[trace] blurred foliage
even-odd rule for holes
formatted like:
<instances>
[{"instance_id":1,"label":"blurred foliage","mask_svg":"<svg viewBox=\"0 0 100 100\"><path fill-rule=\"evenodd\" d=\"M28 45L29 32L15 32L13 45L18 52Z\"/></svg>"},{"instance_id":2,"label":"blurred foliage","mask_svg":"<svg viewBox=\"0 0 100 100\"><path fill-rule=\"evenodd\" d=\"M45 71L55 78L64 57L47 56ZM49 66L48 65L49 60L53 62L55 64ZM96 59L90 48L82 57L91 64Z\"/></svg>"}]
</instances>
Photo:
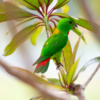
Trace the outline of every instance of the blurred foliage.
<instances>
[{"instance_id":1,"label":"blurred foliage","mask_svg":"<svg viewBox=\"0 0 100 100\"><path fill-rule=\"evenodd\" d=\"M86 19L72 17L67 14L65 13L67 13L69 9L68 5L65 5L71 0L58 0L57 4L52 8L48 11L48 8L51 3L52 5L53 0L15 0L15 2L17 2L17 4L15 3L11 3L7 2L0 3L0 22L5 22L11 20L19 20L23 19L18 25L12 28L9 32L11 31L18 26L24 23L34 19L38 19L38 21L27 27L23 29L16 34L11 41L6 47L4 51L4 56L7 56L13 53L18 47L19 46L29 38L30 38L33 45L36 45L36 40L39 35L42 31L44 26L45 26L45 29L48 25L51 30L51 35L55 28L59 20L53 16L57 16L61 18L72 18L75 22L77 24L89 30L94 32L93 28L91 26L89 21L85 20ZM60 90L61 90L65 89L67 92L72 93L70 90L70 86L77 78L80 72L84 71L89 65L96 62L100 62L100 57L97 57L91 60L84 65L76 74L76 77L75 75L76 69L77 69L80 58L80 56L75 62L75 57L77 52L81 37L85 44L86 42L84 36L82 36L80 31L76 28L74 29L72 29L76 34L80 36L74 48L74 50L72 53L72 47L71 49L70 41L68 41L66 46L63 48L62 52L61 61L64 67L60 69L60 72L58 73L59 79L55 79L51 78L47 79L47 81L42 79L42 78L35 76L37 77L36 80L40 83L45 83L47 87L51 86ZM22 5L28 8L29 9L37 11L40 15L30 13L21 9L19 5L18 7L18 3L21 5ZM57 13L53 13L54 10L60 8L58 9L62 8L63 13L61 12ZM55 27L52 27L50 23L52 21ZM40 97L36 97L31 99L32 100L36 100L36 98L42 98ZM96 24L95 25L100 29L100 26ZM95 7L98 13L98 8ZM95 1L92 0L92 3L94 3ZM40 9L41 6L41 11ZM100 3L98 3L96 2L98 4Z\"/></svg>"}]
</instances>

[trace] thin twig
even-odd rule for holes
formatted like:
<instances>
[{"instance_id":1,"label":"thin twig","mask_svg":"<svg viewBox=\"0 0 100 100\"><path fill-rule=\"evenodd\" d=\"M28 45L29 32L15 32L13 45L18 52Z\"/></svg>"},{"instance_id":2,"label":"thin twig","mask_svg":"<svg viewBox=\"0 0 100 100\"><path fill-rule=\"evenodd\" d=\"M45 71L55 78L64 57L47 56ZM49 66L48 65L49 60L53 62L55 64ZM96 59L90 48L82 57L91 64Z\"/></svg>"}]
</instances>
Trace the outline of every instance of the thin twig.
<instances>
[{"instance_id":1,"label":"thin twig","mask_svg":"<svg viewBox=\"0 0 100 100\"><path fill-rule=\"evenodd\" d=\"M88 87L87 86L90 82L100 67L100 62L99 64L92 74L89 78L84 84L84 88Z\"/></svg>"},{"instance_id":2,"label":"thin twig","mask_svg":"<svg viewBox=\"0 0 100 100\"><path fill-rule=\"evenodd\" d=\"M55 98L59 100L69 100L69 96L67 92L53 89L48 88L47 89L45 85L46 85L48 84L44 83L46 84L44 85L37 82L37 79L35 75L27 70L16 67L12 67L7 64L2 60L0 58L0 63L1 67L2 67L10 74L14 76L24 82L39 90L39 92L41 92L43 96L53 98Z\"/></svg>"},{"instance_id":3,"label":"thin twig","mask_svg":"<svg viewBox=\"0 0 100 100\"><path fill-rule=\"evenodd\" d=\"M94 19L95 21L95 17L94 17L92 12L86 2L86 0L78 0L78 1L83 9L83 10L85 13L88 19L89 20L92 27L97 34L97 35L100 40L100 31L96 24L95 23Z\"/></svg>"}]
</instances>

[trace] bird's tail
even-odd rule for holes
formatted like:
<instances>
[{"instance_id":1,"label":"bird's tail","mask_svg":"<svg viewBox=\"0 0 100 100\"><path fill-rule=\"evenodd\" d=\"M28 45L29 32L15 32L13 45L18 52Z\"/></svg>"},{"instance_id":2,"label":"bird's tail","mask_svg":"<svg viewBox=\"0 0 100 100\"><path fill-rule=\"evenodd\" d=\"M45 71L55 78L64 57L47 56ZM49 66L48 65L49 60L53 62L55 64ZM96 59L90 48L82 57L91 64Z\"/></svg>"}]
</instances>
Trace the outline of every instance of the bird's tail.
<instances>
[{"instance_id":1,"label":"bird's tail","mask_svg":"<svg viewBox=\"0 0 100 100\"><path fill-rule=\"evenodd\" d=\"M46 58L48 59L41 61L43 62L38 63L36 67L34 72L39 73L39 72L44 73L47 71L49 64L50 58Z\"/></svg>"}]
</instances>

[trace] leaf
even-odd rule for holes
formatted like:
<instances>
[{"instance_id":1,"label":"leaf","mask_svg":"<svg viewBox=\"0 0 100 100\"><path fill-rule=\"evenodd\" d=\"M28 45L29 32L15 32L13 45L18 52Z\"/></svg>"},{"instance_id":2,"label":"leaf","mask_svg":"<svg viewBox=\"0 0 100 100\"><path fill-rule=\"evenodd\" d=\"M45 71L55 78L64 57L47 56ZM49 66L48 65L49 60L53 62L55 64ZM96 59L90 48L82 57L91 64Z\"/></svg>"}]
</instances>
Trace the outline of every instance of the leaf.
<instances>
[{"instance_id":1,"label":"leaf","mask_svg":"<svg viewBox=\"0 0 100 100\"><path fill-rule=\"evenodd\" d=\"M65 87L67 83L67 78L65 72L63 68L60 68L60 73L62 81L64 85Z\"/></svg>"},{"instance_id":2,"label":"leaf","mask_svg":"<svg viewBox=\"0 0 100 100\"><path fill-rule=\"evenodd\" d=\"M6 35L14 29L20 25L31 20L35 18L36 17L28 17L30 18L26 18L23 20L18 24L9 31L6 33Z\"/></svg>"},{"instance_id":3,"label":"leaf","mask_svg":"<svg viewBox=\"0 0 100 100\"><path fill-rule=\"evenodd\" d=\"M19 3L28 8L34 10L39 9L40 6L38 0L17 0ZM42 5L43 1L43 0L39 0L41 3ZM26 1L26 2L25 3L25 1Z\"/></svg>"},{"instance_id":4,"label":"leaf","mask_svg":"<svg viewBox=\"0 0 100 100\"><path fill-rule=\"evenodd\" d=\"M23 29L15 35L11 41L6 47L4 51L4 56L7 56L13 53L19 45L20 45L31 36L34 32L34 31L36 24L29 26Z\"/></svg>"},{"instance_id":5,"label":"leaf","mask_svg":"<svg viewBox=\"0 0 100 100\"><path fill-rule=\"evenodd\" d=\"M75 27L75 29L71 29L79 36L83 33L79 31L78 28ZM85 36L82 36L82 40L86 43L86 41L84 37Z\"/></svg>"},{"instance_id":6,"label":"leaf","mask_svg":"<svg viewBox=\"0 0 100 100\"><path fill-rule=\"evenodd\" d=\"M9 2L9 1L15 5L19 7L24 7L20 4L19 4L17 0L4 0L8 2Z\"/></svg>"},{"instance_id":7,"label":"leaf","mask_svg":"<svg viewBox=\"0 0 100 100\"><path fill-rule=\"evenodd\" d=\"M57 4L55 5L54 9L57 9L63 6L69 2L71 0L58 0Z\"/></svg>"},{"instance_id":8,"label":"leaf","mask_svg":"<svg viewBox=\"0 0 100 100\"><path fill-rule=\"evenodd\" d=\"M62 80L61 75L62 74L58 73L59 79L61 86L65 87L64 86L64 84Z\"/></svg>"},{"instance_id":9,"label":"leaf","mask_svg":"<svg viewBox=\"0 0 100 100\"><path fill-rule=\"evenodd\" d=\"M60 81L57 79L52 78L48 78L47 80L52 83L59 85L61 85Z\"/></svg>"},{"instance_id":10,"label":"leaf","mask_svg":"<svg viewBox=\"0 0 100 100\"><path fill-rule=\"evenodd\" d=\"M15 76L16 76L16 73L19 72L22 77L18 76L18 75L17 73L17 78L18 78L25 82L26 83L30 83L31 86L32 84L32 82L38 82L38 83L43 85L44 84L46 89L47 87L49 89L51 87L55 90L63 91L62 90L64 89L60 86L55 84L50 83L44 79L27 70L22 68L16 67L11 67L12 69L15 73L12 74ZM12 73L9 73L9 70L8 73L10 74Z\"/></svg>"},{"instance_id":11,"label":"leaf","mask_svg":"<svg viewBox=\"0 0 100 100\"><path fill-rule=\"evenodd\" d=\"M51 15L56 16L62 17L65 18L63 17L67 18L71 18L72 17L67 14L63 13L54 13Z\"/></svg>"},{"instance_id":12,"label":"leaf","mask_svg":"<svg viewBox=\"0 0 100 100\"><path fill-rule=\"evenodd\" d=\"M77 24L93 32L95 32L93 28L91 26L90 22L87 20L80 18L72 17L66 14L62 13L54 13L51 15L58 16L64 18L72 18L76 23ZM94 23L96 26L97 27L100 29L100 25L99 25L95 23Z\"/></svg>"},{"instance_id":13,"label":"leaf","mask_svg":"<svg viewBox=\"0 0 100 100\"><path fill-rule=\"evenodd\" d=\"M43 32L44 28L45 27L41 26L37 28L34 32L34 33L30 38L32 44L35 45L36 45L36 40L39 35L39 34ZM36 21L36 23L37 23L37 22ZM39 22L38 21L38 23L39 23Z\"/></svg>"},{"instance_id":14,"label":"leaf","mask_svg":"<svg viewBox=\"0 0 100 100\"><path fill-rule=\"evenodd\" d=\"M29 100L43 100L43 96L36 96L38 97L34 97Z\"/></svg>"},{"instance_id":15,"label":"leaf","mask_svg":"<svg viewBox=\"0 0 100 100\"><path fill-rule=\"evenodd\" d=\"M67 4L62 7L61 8L63 13L68 13L69 9L69 6Z\"/></svg>"},{"instance_id":16,"label":"leaf","mask_svg":"<svg viewBox=\"0 0 100 100\"><path fill-rule=\"evenodd\" d=\"M70 85L72 81L76 70L80 59L80 56L76 61L71 67L68 73L67 74L67 79L68 85Z\"/></svg>"},{"instance_id":17,"label":"leaf","mask_svg":"<svg viewBox=\"0 0 100 100\"><path fill-rule=\"evenodd\" d=\"M54 0L44 0L44 1L46 5L49 4L48 7L52 2ZM48 3L48 1L49 1L49 2Z\"/></svg>"},{"instance_id":18,"label":"leaf","mask_svg":"<svg viewBox=\"0 0 100 100\"><path fill-rule=\"evenodd\" d=\"M81 35L78 40L74 48L73 54L71 55L71 59L70 59L68 71L69 71L72 65L74 64L75 58L78 48L80 41L80 40L82 36L83 35Z\"/></svg>"},{"instance_id":19,"label":"leaf","mask_svg":"<svg viewBox=\"0 0 100 100\"><path fill-rule=\"evenodd\" d=\"M68 71L69 63L72 53L71 45L70 44L69 39L67 43L67 44L62 50L61 59L61 63L62 63L64 68L66 72Z\"/></svg>"},{"instance_id":20,"label":"leaf","mask_svg":"<svg viewBox=\"0 0 100 100\"><path fill-rule=\"evenodd\" d=\"M19 8L11 3L7 2L3 2L5 3L0 3L0 22L11 20L22 18L32 17L31 14ZM8 10L8 8L9 8L9 9Z\"/></svg>"},{"instance_id":21,"label":"leaf","mask_svg":"<svg viewBox=\"0 0 100 100\"><path fill-rule=\"evenodd\" d=\"M85 63L81 69L79 70L74 79L74 81L75 81L80 73L81 72L85 70L88 66L94 63L100 62L100 57L95 57L97 58L94 58L90 60L86 63Z\"/></svg>"}]
</instances>

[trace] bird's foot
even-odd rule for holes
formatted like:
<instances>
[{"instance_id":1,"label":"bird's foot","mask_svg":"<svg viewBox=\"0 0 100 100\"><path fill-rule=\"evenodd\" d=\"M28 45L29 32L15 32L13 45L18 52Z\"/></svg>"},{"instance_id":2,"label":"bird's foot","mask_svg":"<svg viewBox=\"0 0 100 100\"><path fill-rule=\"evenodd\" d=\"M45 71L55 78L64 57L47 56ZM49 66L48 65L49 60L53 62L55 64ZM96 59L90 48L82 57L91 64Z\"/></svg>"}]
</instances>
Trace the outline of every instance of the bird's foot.
<instances>
[{"instance_id":1,"label":"bird's foot","mask_svg":"<svg viewBox=\"0 0 100 100\"><path fill-rule=\"evenodd\" d=\"M60 62L55 63L57 64L57 68L55 69L59 69L61 65L63 68L63 64Z\"/></svg>"},{"instance_id":2,"label":"bird's foot","mask_svg":"<svg viewBox=\"0 0 100 100\"><path fill-rule=\"evenodd\" d=\"M59 69L61 65L63 68L63 64L62 63L57 61L55 57L54 59L56 63L57 67L56 69Z\"/></svg>"}]
</instances>

